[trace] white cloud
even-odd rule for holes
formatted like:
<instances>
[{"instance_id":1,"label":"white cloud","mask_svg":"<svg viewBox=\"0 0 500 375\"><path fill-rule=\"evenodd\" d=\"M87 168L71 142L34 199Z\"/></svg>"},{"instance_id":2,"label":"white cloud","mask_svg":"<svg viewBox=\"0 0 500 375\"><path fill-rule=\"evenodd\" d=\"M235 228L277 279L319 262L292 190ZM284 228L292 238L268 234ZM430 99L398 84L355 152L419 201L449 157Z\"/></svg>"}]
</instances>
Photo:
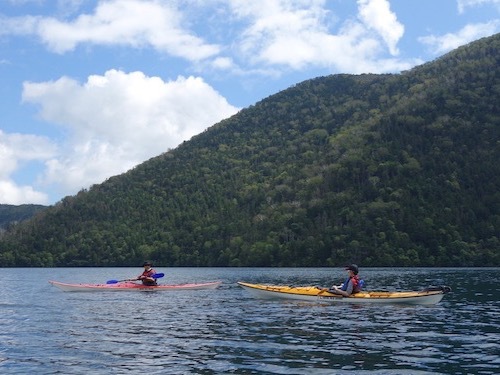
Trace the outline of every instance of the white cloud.
<instances>
[{"instance_id":1,"label":"white cloud","mask_svg":"<svg viewBox=\"0 0 500 375\"><path fill-rule=\"evenodd\" d=\"M240 33L237 55L251 66L265 64L269 66L275 65L289 68L293 70L301 70L313 66L349 73L370 72L382 72L404 70L413 65L416 61L401 61L397 59L381 59L382 64L376 59L384 53L383 41L393 56L398 53L397 44L404 31L404 27L398 22L395 14L390 11L389 3L385 0L359 0L358 19L347 19L341 25L336 25L337 19L333 13L325 8L325 1L315 0L292 1L288 0L274 0L248 1L241 0L230 2L232 14L247 25ZM332 30L333 26L339 26L336 32Z\"/></svg>"},{"instance_id":2,"label":"white cloud","mask_svg":"<svg viewBox=\"0 0 500 375\"><path fill-rule=\"evenodd\" d=\"M370 69L371 73L405 69L415 62L385 59L387 66L375 62L384 55L386 48L393 57L398 54L397 44L404 32L404 28L390 8L388 0L358 0L358 15L341 23L334 9L327 9L326 0L216 0L207 3L194 1L188 5L178 1L168 1L111 0L106 2L99 2L92 13L80 15L68 22L54 18L28 17L0 21L0 29L5 33L36 34L50 50L59 53L71 52L78 44L113 45L136 48L151 47L167 55L180 57L204 67L211 67L217 70L224 69L239 75L246 71L256 73L275 74L274 70L268 68L300 70L310 67L326 68L348 73L357 73L362 71L359 66L377 67L377 71ZM205 39L217 39L218 43L207 42L186 28L203 25ZM214 13L220 17L215 21L209 22ZM232 41L227 41L227 34L231 34ZM218 22L220 18L224 19L223 23Z\"/></svg>"},{"instance_id":3,"label":"white cloud","mask_svg":"<svg viewBox=\"0 0 500 375\"><path fill-rule=\"evenodd\" d=\"M12 134L6 133L0 130L0 203L11 204L21 204L26 202L44 204L48 204L48 196L44 193L37 191L32 186L22 186L15 183L12 174L23 168L27 163L34 162L38 162L42 163L56 154L56 147L51 141L44 137L39 136L19 134L17 133Z\"/></svg>"},{"instance_id":4,"label":"white cloud","mask_svg":"<svg viewBox=\"0 0 500 375\"><path fill-rule=\"evenodd\" d=\"M500 0L457 0L457 4L459 13L462 14L465 12L466 8L471 7L475 7L479 6L488 5L490 4L498 7L499 11L500 9Z\"/></svg>"},{"instance_id":5,"label":"white cloud","mask_svg":"<svg viewBox=\"0 0 500 375\"><path fill-rule=\"evenodd\" d=\"M37 25L39 21L39 18L31 16L17 17L8 18L0 14L0 35L30 35L36 33Z\"/></svg>"},{"instance_id":6,"label":"white cloud","mask_svg":"<svg viewBox=\"0 0 500 375\"><path fill-rule=\"evenodd\" d=\"M200 38L192 34L182 26L183 22L182 14L167 2L131 0L114 0L98 3L93 14L81 14L73 21L65 22L55 18L48 18L28 16L15 18L6 18L0 19L0 34L37 34L49 49L57 53L64 53L72 50L79 44L112 45L121 45L129 47L138 48L150 46L159 51L165 53L192 61L196 61L210 57L219 53L220 47L214 44L207 44Z\"/></svg>"},{"instance_id":7,"label":"white cloud","mask_svg":"<svg viewBox=\"0 0 500 375\"><path fill-rule=\"evenodd\" d=\"M233 69L234 67L234 63L232 59L228 57L220 57L216 59L210 64L216 69L225 70Z\"/></svg>"},{"instance_id":8,"label":"white cloud","mask_svg":"<svg viewBox=\"0 0 500 375\"><path fill-rule=\"evenodd\" d=\"M40 192L34 190L32 186L19 186L11 180L0 180L0 200L2 204L20 205L23 204L39 204L48 205L48 197L46 193Z\"/></svg>"},{"instance_id":9,"label":"white cloud","mask_svg":"<svg viewBox=\"0 0 500 375\"><path fill-rule=\"evenodd\" d=\"M400 40L404 33L404 26L398 22L396 15L390 10L390 3L386 0L358 0L359 10L359 14L365 25L374 30L380 35L387 45L392 55L397 55L399 52L397 46L398 41Z\"/></svg>"},{"instance_id":10,"label":"white cloud","mask_svg":"<svg viewBox=\"0 0 500 375\"><path fill-rule=\"evenodd\" d=\"M127 73L111 69L101 76L90 76L84 85L72 79L65 77L53 82L24 83L23 102L40 105L39 117L50 123L58 124L65 129L68 139L64 140L65 145L58 156L47 160L47 170L44 177L44 183L64 186L63 194L73 194L81 189L102 181L112 175L122 173L141 162L168 150L197 134L219 121L236 113L238 109L232 106L210 86L200 78L192 77L179 77L174 81L165 82L160 77L149 77L140 72Z\"/></svg>"},{"instance_id":11,"label":"white cloud","mask_svg":"<svg viewBox=\"0 0 500 375\"><path fill-rule=\"evenodd\" d=\"M315 37L324 32L321 20L325 13L322 7L322 1L291 2L278 0L244 1L230 2L234 16L248 24L246 28L241 29L238 46L239 52L244 59L255 65L264 62L270 64L288 65L295 69L299 69L304 65L310 63L315 57L316 48L308 42Z\"/></svg>"},{"instance_id":12,"label":"white cloud","mask_svg":"<svg viewBox=\"0 0 500 375\"><path fill-rule=\"evenodd\" d=\"M498 32L500 27L500 21L496 20L485 23L471 24L464 26L458 33L449 33L439 36L431 35L418 38L420 42L429 46L435 54L442 54L450 51L460 46L483 37L486 37L494 34Z\"/></svg>"}]
</instances>

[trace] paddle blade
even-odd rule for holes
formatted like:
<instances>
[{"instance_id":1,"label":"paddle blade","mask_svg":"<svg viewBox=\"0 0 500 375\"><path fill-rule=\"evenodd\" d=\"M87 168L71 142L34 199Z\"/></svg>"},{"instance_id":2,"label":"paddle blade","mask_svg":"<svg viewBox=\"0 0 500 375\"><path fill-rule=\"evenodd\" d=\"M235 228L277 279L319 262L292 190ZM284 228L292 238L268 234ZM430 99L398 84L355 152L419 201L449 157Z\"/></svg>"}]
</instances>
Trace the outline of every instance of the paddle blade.
<instances>
[{"instance_id":1,"label":"paddle blade","mask_svg":"<svg viewBox=\"0 0 500 375\"><path fill-rule=\"evenodd\" d=\"M123 280L109 280L105 283L108 284L114 284L127 281L132 281L136 279L125 279Z\"/></svg>"},{"instance_id":2,"label":"paddle blade","mask_svg":"<svg viewBox=\"0 0 500 375\"><path fill-rule=\"evenodd\" d=\"M152 276L154 279L155 279L164 277L164 273L157 273Z\"/></svg>"}]
</instances>

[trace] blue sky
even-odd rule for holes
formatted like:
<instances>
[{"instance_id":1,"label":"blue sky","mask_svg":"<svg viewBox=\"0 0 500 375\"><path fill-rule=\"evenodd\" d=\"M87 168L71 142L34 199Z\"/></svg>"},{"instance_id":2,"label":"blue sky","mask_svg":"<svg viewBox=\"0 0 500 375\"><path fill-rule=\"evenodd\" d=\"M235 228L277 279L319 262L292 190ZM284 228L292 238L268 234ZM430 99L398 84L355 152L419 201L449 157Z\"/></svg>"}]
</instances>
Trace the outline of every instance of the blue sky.
<instances>
[{"instance_id":1,"label":"blue sky","mask_svg":"<svg viewBox=\"0 0 500 375\"><path fill-rule=\"evenodd\" d=\"M464 44L500 32L500 0L164 0L0 0L0 204L54 204L66 196L100 183L172 148L239 110L306 79L337 73L397 73L432 60Z\"/></svg>"}]
</instances>

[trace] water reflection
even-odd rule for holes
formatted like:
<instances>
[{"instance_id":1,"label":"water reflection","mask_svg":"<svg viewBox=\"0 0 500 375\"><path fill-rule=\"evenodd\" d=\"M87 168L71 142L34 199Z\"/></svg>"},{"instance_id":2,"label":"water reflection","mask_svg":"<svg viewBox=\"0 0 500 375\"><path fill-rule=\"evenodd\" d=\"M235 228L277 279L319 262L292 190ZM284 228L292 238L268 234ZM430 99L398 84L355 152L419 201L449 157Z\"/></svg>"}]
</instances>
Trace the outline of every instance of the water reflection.
<instances>
[{"instance_id":1,"label":"water reflection","mask_svg":"<svg viewBox=\"0 0 500 375\"><path fill-rule=\"evenodd\" d=\"M441 279L454 289L436 306L368 305L340 305L323 302L277 301L256 300L234 283L239 280L297 285L332 285L345 275L340 269L176 269L166 274L171 278L196 281L223 279L224 283L218 291L188 291L180 293L64 293L38 280L49 279L49 270L32 270L31 277L15 287L2 281L0 297L0 322L4 330L0 334L0 372L10 374L40 373L93 374L126 374L147 372L151 374L218 374L222 373L255 374L423 374L465 374L472 373L495 374L500 361L498 350L499 293L497 282L500 270L361 269L369 288L406 289L419 289ZM70 270L76 278L102 278L104 270ZM120 275L120 270L109 269L110 276Z\"/></svg>"}]
</instances>

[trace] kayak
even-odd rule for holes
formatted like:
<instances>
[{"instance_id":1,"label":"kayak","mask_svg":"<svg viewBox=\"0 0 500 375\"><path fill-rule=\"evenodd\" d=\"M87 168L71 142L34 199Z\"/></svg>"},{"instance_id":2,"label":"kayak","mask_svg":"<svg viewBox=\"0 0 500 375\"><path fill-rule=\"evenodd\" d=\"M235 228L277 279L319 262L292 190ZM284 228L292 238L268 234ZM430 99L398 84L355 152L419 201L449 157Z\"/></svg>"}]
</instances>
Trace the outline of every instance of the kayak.
<instances>
[{"instance_id":1,"label":"kayak","mask_svg":"<svg viewBox=\"0 0 500 375\"><path fill-rule=\"evenodd\" d=\"M439 303L445 294L451 291L450 287L444 286L430 287L420 291L403 291L399 292L379 291L365 291L359 292L348 297L332 293L326 289L315 286L289 286L254 284L243 282L238 282L239 285L248 291L255 297L267 299L289 299L309 301L342 302L355 303L384 303L423 304L429 305Z\"/></svg>"},{"instance_id":2,"label":"kayak","mask_svg":"<svg viewBox=\"0 0 500 375\"><path fill-rule=\"evenodd\" d=\"M128 281L109 284L76 284L64 283L56 281L49 281L50 284L66 292L82 292L105 291L164 291L187 290L216 289L221 283L221 281L208 282L204 283L194 283L171 285L164 285L146 286L141 284Z\"/></svg>"}]
</instances>

